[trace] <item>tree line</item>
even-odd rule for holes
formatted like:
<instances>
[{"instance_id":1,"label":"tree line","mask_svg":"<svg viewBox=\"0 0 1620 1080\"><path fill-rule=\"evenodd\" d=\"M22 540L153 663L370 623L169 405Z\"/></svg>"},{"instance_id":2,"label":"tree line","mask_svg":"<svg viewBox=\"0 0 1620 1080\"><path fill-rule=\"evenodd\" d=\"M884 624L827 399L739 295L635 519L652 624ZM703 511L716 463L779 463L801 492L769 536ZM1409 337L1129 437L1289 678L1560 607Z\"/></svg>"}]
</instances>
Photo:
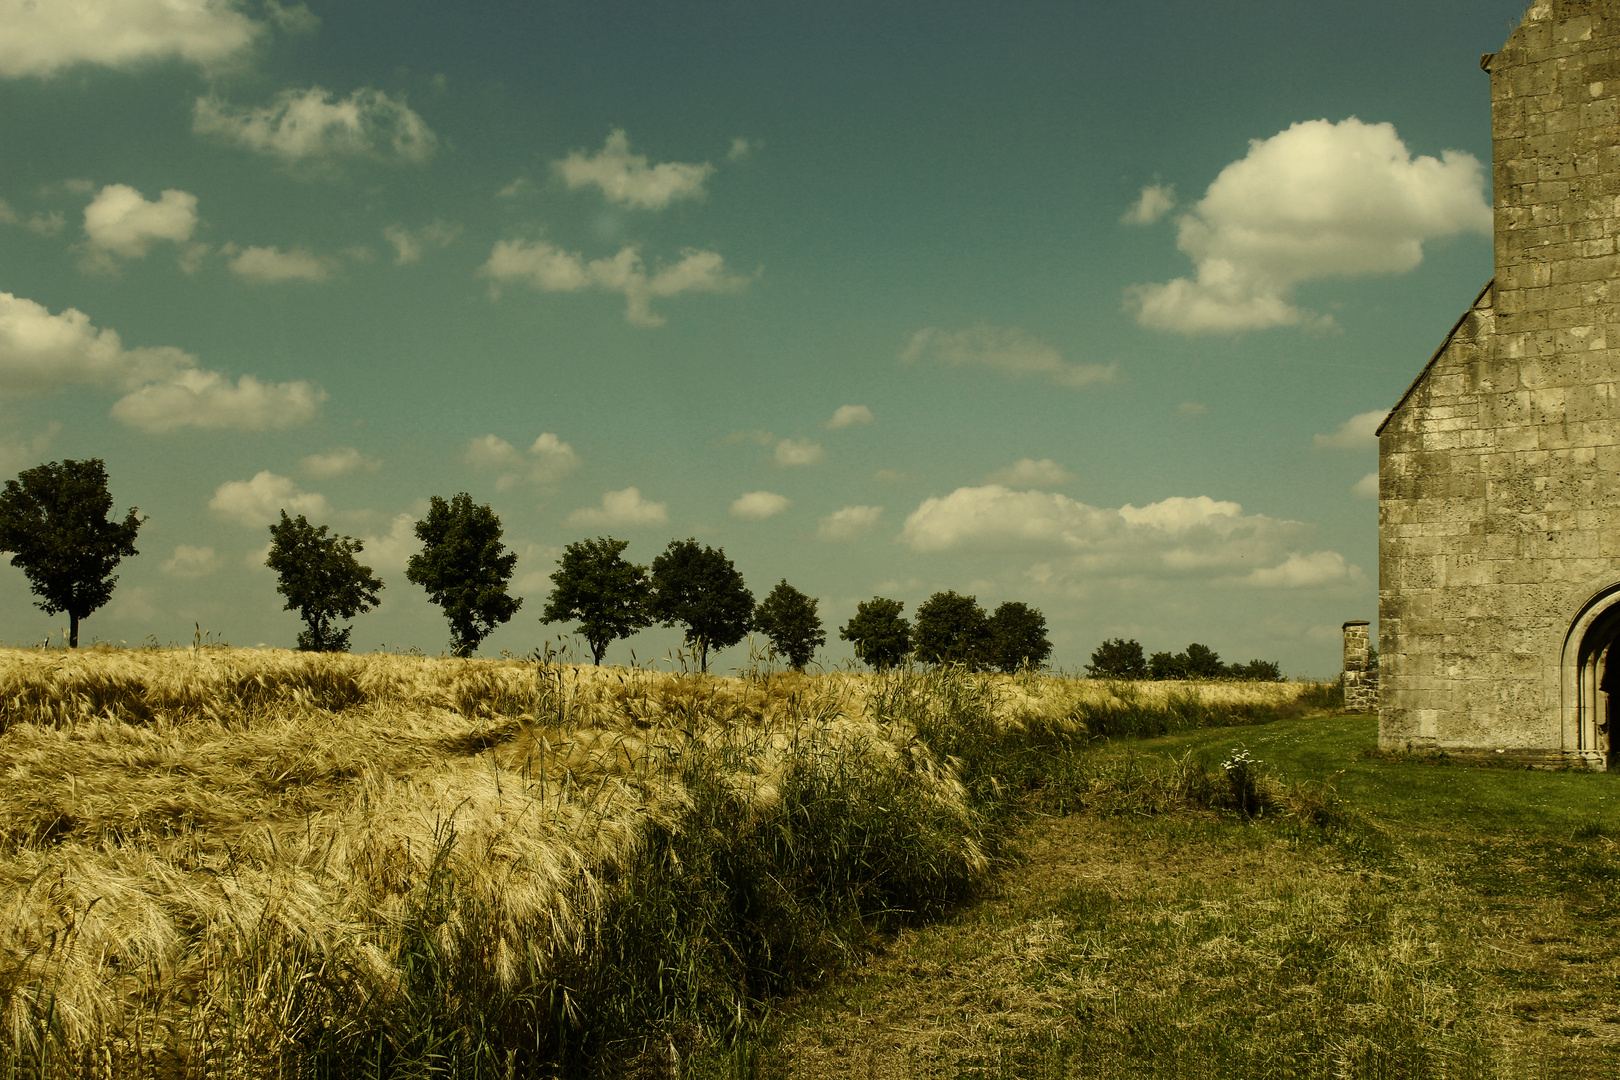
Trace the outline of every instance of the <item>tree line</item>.
<instances>
[{"instance_id":1,"label":"tree line","mask_svg":"<svg viewBox=\"0 0 1620 1080\"><path fill-rule=\"evenodd\" d=\"M544 623L573 623L599 665L610 643L656 624L679 628L706 672L710 653L738 644L750 631L761 633L792 667L801 671L826 640L818 602L783 580L758 604L726 553L691 538L673 541L646 567L623 558L628 542L600 536L568 544L550 578L554 587L539 618ZM121 521L108 518L113 502L103 460L50 462L24 471L0 493L0 547L28 577L42 611L70 615L70 647L78 647L79 622L108 602L117 579L113 572L123 558L139 554L133 543L145 519L132 507ZM1041 611L1019 602L1006 602L988 615L972 595L938 591L917 608L915 625L904 618L902 602L880 597L859 604L855 615L839 631L861 660L880 671L909 661L1011 671L1044 665L1052 650ZM520 609L523 600L508 593L518 557L502 544L502 524L492 509L461 493L448 500L436 495L413 531L423 547L407 561L405 573L442 610L450 628L450 652L465 657ZM305 625L296 638L301 650L342 651L349 649L353 619L375 608L385 583L358 559L365 543L281 510L265 562L278 576L277 590Z\"/></svg>"},{"instance_id":2,"label":"tree line","mask_svg":"<svg viewBox=\"0 0 1620 1080\"><path fill-rule=\"evenodd\" d=\"M1248 681L1278 682L1284 680L1278 662L1255 659L1245 663L1223 663L1216 652L1203 644L1193 643L1182 653L1158 652L1146 656L1140 641L1116 638L1106 640L1093 651L1085 670L1091 677L1127 680L1171 680L1230 679Z\"/></svg>"}]
</instances>

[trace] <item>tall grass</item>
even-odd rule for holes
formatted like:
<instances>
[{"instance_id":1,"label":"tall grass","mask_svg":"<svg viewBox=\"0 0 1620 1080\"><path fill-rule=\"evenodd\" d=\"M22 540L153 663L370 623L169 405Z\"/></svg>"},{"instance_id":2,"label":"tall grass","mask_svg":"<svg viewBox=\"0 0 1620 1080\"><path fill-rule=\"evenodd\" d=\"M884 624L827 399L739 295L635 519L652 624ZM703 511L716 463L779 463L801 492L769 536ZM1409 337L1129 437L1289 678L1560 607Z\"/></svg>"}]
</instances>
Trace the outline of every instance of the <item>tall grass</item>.
<instances>
[{"instance_id":1,"label":"tall grass","mask_svg":"<svg viewBox=\"0 0 1620 1080\"><path fill-rule=\"evenodd\" d=\"M834 971L879 928L939 913L984 885L1010 815L1029 794L1082 791L1071 750L1096 737L1276 715L1298 688L1140 688L932 671L876 677L755 672L737 679L555 664L196 648L72 653L0 651L0 1076L363 1077L663 1074L695 1047L742 1028L765 999Z\"/></svg>"}]
</instances>

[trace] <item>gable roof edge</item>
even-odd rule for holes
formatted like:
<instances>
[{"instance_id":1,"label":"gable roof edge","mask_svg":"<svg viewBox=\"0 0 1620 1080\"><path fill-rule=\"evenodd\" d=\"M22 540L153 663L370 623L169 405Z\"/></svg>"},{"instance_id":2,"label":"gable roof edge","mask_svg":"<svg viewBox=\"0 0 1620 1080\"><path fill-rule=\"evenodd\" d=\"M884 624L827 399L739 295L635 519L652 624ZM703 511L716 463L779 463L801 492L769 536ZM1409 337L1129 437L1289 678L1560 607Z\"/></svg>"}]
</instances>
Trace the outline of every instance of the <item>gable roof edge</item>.
<instances>
[{"instance_id":1,"label":"gable roof edge","mask_svg":"<svg viewBox=\"0 0 1620 1080\"><path fill-rule=\"evenodd\" d=\"M1480 302L1491 290L1494 284L1494 276L1485 285L1475 299L1455 323L1424 367L1394 405L1375 431L1375 436L1380 436L1394 415L1411 396L1426 377L1430 370L1447 349L1469 316L1477 309Z\"/></svg>"}]
</instances>

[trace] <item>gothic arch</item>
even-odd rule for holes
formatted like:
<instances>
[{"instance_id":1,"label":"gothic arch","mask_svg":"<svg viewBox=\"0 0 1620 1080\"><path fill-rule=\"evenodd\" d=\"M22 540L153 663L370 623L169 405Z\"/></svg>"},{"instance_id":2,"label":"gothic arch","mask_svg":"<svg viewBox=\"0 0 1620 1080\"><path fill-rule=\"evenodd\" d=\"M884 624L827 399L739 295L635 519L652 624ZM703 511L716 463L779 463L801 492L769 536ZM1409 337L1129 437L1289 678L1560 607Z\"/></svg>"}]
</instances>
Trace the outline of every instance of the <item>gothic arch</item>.
<instances>
[{"instance_id":1,"label":"gothic arch","mask_svg":"<svg viewBox=\"0 0 1620 1080\"><path fill-rule=\"evenodd\" d=\"M1614 678L1620 671L1620 605L1620 580L1609 580L1590 589L1584 602L1576 609L1565 635L1559 664L1563 720L1563 750L1567 761L1579 761L1594 769L1608 769L1613 752L1610 735L1609 696L1603 688L1605 672L1611 661L1615 664ZM1616 692L1615 712L1620 718L1620 692Z\"/></svg>"}]
</instances>

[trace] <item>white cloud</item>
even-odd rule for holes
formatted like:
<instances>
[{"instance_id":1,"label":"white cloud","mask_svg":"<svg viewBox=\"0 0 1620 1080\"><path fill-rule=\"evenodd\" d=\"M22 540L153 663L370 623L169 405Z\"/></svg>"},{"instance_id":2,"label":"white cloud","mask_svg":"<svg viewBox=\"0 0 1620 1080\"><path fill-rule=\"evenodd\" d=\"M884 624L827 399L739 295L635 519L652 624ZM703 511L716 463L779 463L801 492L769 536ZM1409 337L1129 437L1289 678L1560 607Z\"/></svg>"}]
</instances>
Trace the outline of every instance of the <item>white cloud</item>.
<instances>
[{"instance_id":1,"label":"white cloud","mask_svg":"<svg viewBox=\"0 0 1620 1080\"><path fill-rule=\"evenodd\" d=\"M735 162L744 160L765 144L762 140L751 140L741 137L737 137L732 140L727 156L728 160Z\"/></svg>"},{"instance_id":2,"label":"white cloud","mask_svg":"<svg viewBox=\"0 0 1620 1080\"><path fill-rule=\"evenodd\" d=\"M290 5L283 5L274 0L266 0L265 6L266 12L278 28L289 34L304 34L316 32L321 24L321 19L311 11L305 3Z\"/></svg>"},{"instance_id":3,"label":"white cloud","mask_svg":"<svg viewBox=\"0 0 1620 1080\"><path fill-rule=\"evenodd\" d=\"M330 513L330 507L323 494L302 492L291 479L266 470L258 473L250 480L226 482L217 488L209 504L209 509L217 515L247 527L262 527L279 521L279 514L284 509L290 516L323 517Z\"/></svg>"},{"instance_id":4,"label":"white cloud","mask_svg":"<svg viewBox=\"0 0 1620 1080\"><path fill-rule=\"evenodd\" d=\"M602 150L592 156L577 150L553 165L571 190L592 184L599 187L608 201L643 209L660 210L676 200L703 197L703 184L715 168L710 164L661 163L650 167L645 155L631 154L626 133L621 129L612 129Z\"/></svg>"},{"instance_id":5,"label":"white cloud","mask_svg":"<svg viewBox=\"0 0 1620 1080\"><path fill-rule=\"evenodd\" d=\"M867 533L875 526L881 515L883 507L877 506L856 505L843 508L821 518L818 526L817 535L818 540L834 542L851 540Z\"/></svg>"},{"instance_id":6,"label":"white cloud","mask_svg":"<svg viewBox=\"0 0 1620 1080\"><path fill-rule=\"evenodd\" d=\"M1178 407L1178 413L1185 418L1192 418L1200 416L1207 415L1209 411L1207 406L1201 403L1188 401L1190 402L1182 402Z\"/></svg>"},{"instance_id":7,"label":"white cloud","mask_svg":"<svg viewBox=\"0 0 1620 1080\"><path fill-rule=\"evenodd\" d=\"M1377 449L1376 430L1388 415L1387 408L1358 414L1343 422L1337 430L1330 434L1317 434L1313 436L1313 446L1320 448L1351 449Z\"/></svg>"},{"instance_id":8,"label":"white cloud","mask_svg":"<svg viewBox=\"0 0 1620 1080\"><path fill-rule=\"evenodd\" d=\"M1447 150L1440 157L1412 156L1390 123L1366 124L1353 117L1336 124L1321 120L1298 123L1269 139L1252 141L1247 157L1226 166L1191 211L1178 219L1178 247L1194 261L1197 274L1165 283L1132 286L1126 298L1144 326L1187 334L1236 332L1284 325L1325 324L1330 321L1298 308L1291 298L1297 284L1324 277L1404 273L1422 262L1424 241L1466 232L1490 234L1493 214L1483 195L1484 169L1471 154Z\"/></svg>"},{"instance_id":9,"label":"white cloud","mask_svg":"<svg viewBox=\"0 0 1620 1080\"><path fill-rule=\"evenodd\" d=\"M324 479L353 474L362 471L375 473L381 468L381 461L363 455L357 448L340 446L301 458L300 465L306 475L319 479Z\"/></svg>"},{"instance_id":10,"label":"white cloud","mask_svg":"<svg viewBox=\"0 0 1620 1080\"><path fill-rule=\"evenodd\" d=\"M189 579L199 578L212 573L218 566L216 551L211 547L180 544L176 546L172 556L160 564L160 571L176 578Z\"/></svg>"},{"instance_id":11,"label":"white cloud","mask_svg":"<svg viewBox=\"0 0 1620 1080\"><path fill-rule=\"evenodd\" d=\"M179 245L189 241L198 222L196 195L173 189L164 190L157 201L147 201L135 188L122 184L112 184L103 187L84 210L84 229L91 247L97 254L136 258L145 256L157 241L168 241Z\"/></svg>"},{"instance_id":12,"label":"white cloud","mask_svg":"<svg viewBox=\"0 0 1620 1080\"><path fill-rule=\"evenodd\" d=\"M1363 499L1377 499L1379 495L1379 474L1375 471L1364 475L1351 489L1354 496Z\"/></svg>"},{"instance_id":13,"label":"white cloud","mask_svg":"<svg viewBox=\"0 0 1620 1080\"><path fill-rule=\"evenodd\" d=\"M1035 460L1024 457L1011 465L996 471L987 478L986 483L1037 488L1056 487L1071 481L1076 477L1050 459Z\"/></svg>"},{"instance_id":14,"label":"white cloud","mask_svg":"<svg viewBox=\"0 0 1620 1080\"><path fill-rule=\"evenodd\" d=\"M303 248L297 248L284 252L275 246L265 247L254 246L237 251L231 249L229 265L231 270L240 277L256 283L267 284L295 281L321 282L330 278L337 268L333 259L315 255Z\"/></svg>"},{"instance_id":15,"label":"white cloud","mask_svg":"<svg viewBox=\"0 0 1620 1080\"><path fill-rule=\"evenodd\" d=\"M969 551L1066 553L1071 556L1070 573L1086 576L1137 577L1202 577L1216 581L1292 587L1358 580L1364 575L1335 552L1303 552L1313 530L1302 523L1243 513L1240 504L1203 497L1174 497L1141 507L1128 504L1116 510L1090 506L1059 494L1012 490L1000 485L958 489L944 498L928 498L907 519L898 540L918 553Z\"/></svg>"},{"instance_id":16,"label":"white cloud","mask_svg":"<svg viewBox=\"0 0 1620 1080\"><path fill-rule=\"evenodd\" d=\"M776 444L773 455L776 464L781 467L804 466L817 464L823 460L824 452L821 446L807 439L783 439Z\"/></svg>"},{"instance_id":17,"label":"white cloud","mask_svg":"<svg viewBox=\"0 0 1620 1080\"><path fill-rule=\"evenodd\" d=\"M503 491L523 482L544 486L554 483L578 467L580 459L571 446L552 433L542 433L530 447L526 456L510 443L492 434L470 440L464 451L464 460L473 467L503 472L497 481L497 490Z\"/></svg>"},{"instance_id":18,"label":"white cloud","mask_svg":"<svg viewBox=\"0 0 1620 1080\"><path fill-rule=\"evenodd\" d=\"M874 417L870 409L864 405L844 405L839 407L825 425L827 429L833 430L853 426L873 423Z\"/></svg>"},{"instance_id":19,"label":"white cloud","mask_svg":"<svg viewBox=\"0 0 1620 1080\"><path fill-rule=\"evenodd\" d=\"M420 550L420 542L414 531L416 519L411 513L400 513L391 518L389 533L382 535L370 536L361 538L364 545L361 561L377 571L402 572L410 556Z\"/></svg>"},{"instance_id":20,"label":"white cloud","mask_svg":"<svg viewBox=\"0 0 1620 1080\"><path fill-rule=\"evenodd\" d=\"M383 229L384 236L394 247L396 252L395 265L404 265L419 262L425 250L448 246L461 232L461 226L437 220L413 231L399 224L389 226Z\"/></svg>"},{"instance_id":21,"label":"white cloud","mask_svg":"<svg viewBox=\"0 0 1620 1080\"><path fill-rule=\"evenodd\" d=\"M147 385L127 395L112 406L111 415L130 426L152 433L162 433L183 427L261 431L284 429L311 421L327 393L303 381L267 385L251 375L241 375L234 385L218 372L193 369L180 372L165 381Z\"/></svg>"},{"instance_id":22,"label":"white cloud","mask_svg":"<svg viewBox=\"0 0 1620 1080\"><path fill-rule=\"evenodd\" d=\"M0 77L49 76L78 63L125 68L160 59L175 58L206 67L220 64L249 48L264 28L223 0L0 0Z\"/></svg>"},{"instance_id":23,"label":"white cloud","mask_svg":"<svg viewBox=\"0 0 1620 1080\"><path fill-rule=\"evenodd\" d=\"M57 421L48 423L45 429L30 436L9 434L0 438L0 472L11 473L38 463L61 430L63 425Z\"/></svg>"},{"instance_id":24,"label":"white cloud","mask_svg":"<svg viewBox=\"0 0 1620 1080\"><path fill-rule=\"evenodd\" d=\"M730 513L732 517L748 520L761 520L783 512L791 506L791 501L784 496L766 491L758 491L745 494L737 499L731 504Z\"/></svg>"},{"instance_id":25,"label":"white cloud","mask_svg":"<svg viewBox=\"0 0 1620 1080\"><path fill-rule=\"evenodd\" d=\"M748 278L728 274L719 253L685 248L679 262L647 274L637 247L625 247L611 258L586 262L582 255L566 251L542 239L498 241L478 274L497 283L522 282L541 292L572 292L594 287L626 296L626 320L636 325L661 326L666 319L650 311L650 300L689 292L725 293L737 291L747 284Z\"/></svg>"},{"instance_id":26,"label":"white cloud","mask_svg":"<svg viewBox=\"0 0 1620 1080\"><path fill-rule=\"evenodd\" d=\"M195 367L195 357L171 347L125 349L116 330L95 328L84 313L70 307L57 316L31 300L0 292L0 395L40 394L74 384L107 386L127 392L112 408L111 415L125 423L150 432L161 432L184 426L262 430L285 428L311 419L327 394L305 381L267 384L245 374L233 384L220 373Z\"/></svg>"},{"instance_id":27,"label":"white cloud","mask_svg":"<svg viewBox=\"0 0 1620 1080\"><path fill-rule=\"evenodd\" d=\"M519 554L518 567L513 579L513 591L535 603L548 596L554 585L550 575L558 569L558 562L564 553L563 547L530 543L525 545Z\"/></svg>"},{"instance_id":28,"label":"white cloud","mask_svg":"<svg viewBox=\"0 0 1620 1080\"><path fill-rule=\"evenodd\" d=\"M998 327L981 323L954 333L931 327L916 332L900 357L902 363L925 361L953 367L981 367L1014 376L1043 375L1060 386L1078 387L1113 382L1117 373L1115 365L1073 364L1063 360L1058 350L1016 327Z\"/></svg>"},{"instance_id":29,"label":"white cloud","mask_svg":"<svg viewBox=\"0 0 1620 1080\"><path fill-rule=\"evenodd\" d=\"M415 163L425 162L433 155L438 138L422 119L401 100L371 88L359 88L343 99L317 86L304 90L290 88L280 92L268 106L238 108L210 95L195 101L192 130L289 163L329 161L341 158L393 159Z\"/></svg>"},{"instance_id":30,"label":"white cloud","mask_svg":"<svg viewBox=\"0 0 1620 1080\"><path fill-rule=\"evenodd\" d=\"M1268 588L1301 588L1333 584L1358 580L1364 576L1358 568L1350 566L1341 554L1331 551L1317 551L1306 554L1291 552L1284 562L1274 567L1256 569L1243 580L1247 585Z\"/></svg>"},{"instance_id":31,"label":"white cloud","mask_svg":"<svg viewBox=\"0 0 1620 1080\"><path fill-rule=\"evenodd\" d=\"M638 488L630 487L619 491L611 491L604 494L599 507L578 509L568 515L564 523L571 526L599 527L638 526L668 523L667 502L649 502L643 499Z\"/></svg>"},{"instance_id":32,"label":"white cloud","mask_svg":"<svg viewBox=\"0 0 1620 1080\"><path fill-rule=\"evenodd\" d=\"M1154 184L1143 187L1138 199L1120 219L1123 224L1146 225L1156 223L1175 206L1176 202L1173 185Z\"/></svg>"}]
</instances>

